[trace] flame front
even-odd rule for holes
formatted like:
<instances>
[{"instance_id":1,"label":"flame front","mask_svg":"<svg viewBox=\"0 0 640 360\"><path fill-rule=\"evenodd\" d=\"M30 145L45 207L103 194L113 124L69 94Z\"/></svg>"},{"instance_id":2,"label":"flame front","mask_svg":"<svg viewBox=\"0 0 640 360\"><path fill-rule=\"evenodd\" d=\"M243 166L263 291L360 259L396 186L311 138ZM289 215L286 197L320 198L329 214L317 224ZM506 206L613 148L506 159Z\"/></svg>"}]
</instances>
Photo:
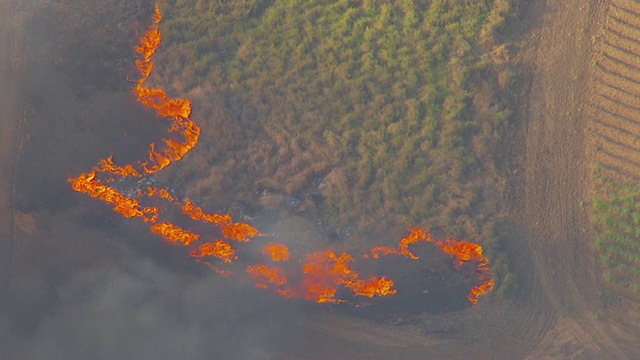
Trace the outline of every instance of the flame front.
<instances>
[{"instance_id":1,"label":"flame front","mask_svg":"<svg viewBox=\"0 0 640 360\"><path fill-rule=\"evenodd\" d=\"M177 132L182 134L184 138L182 142L172 139L163 139L166 149L162 152L157 152L155 143L150 144L149 155L150 160L141 164L147 174L158 172L168 166L173 162L178 161L197 145L200 134L200 128L189 118L191 114L191 101L184 99L171 99L163 88L149 88L144 85L153 70L154 64L152 58L162 41L162 36L158 26L162 19L160 9L156 6L152 25L140 39L140 44L133 49L142 57L136 60L136 67L140 75L133 90L139 103L147 108L154 109L159 117L173 119L169 133Z\"/></svg>"},{"instance_id":2,"label":"flame front","mask_svg":"<svg viewBox=\"0 0 640 360\"><path fill-rule=\"evenodd\" d=\"M194 220L198 220L207 223L211 223L219 226L224 236L227 238L242 242L249 242L254 236L258 235L258 230L248 224L242 223L233 223L230 214L207 214L203 212L202 208L194 204L191 200L187 200L182 207L182 212Z\"/></svg>"},{"instance_id":3,"label":"flame front","mask_svg":"<svg viewBox=\"0 0 640 360\"><path fill-rule=\"evenodd\" d=\"M176 136L163 140L164 146L158 148L154 142L149 145L149 159L135 164L116 165L112 155L100 161L93 170L68 179L74 190L88 195L113 206L114 211L127 218L140 218L151 225L149 231L162 237L170 244L180 244L190 249L190 255L194 260L204 263L222 276L229 278L234 276L233 271L219 267L234 262L241 257L230 241L220 239L210 242L202 242L200 234L186 229L171 222L165 214L165 207L149 206L143 207L140 201L161 202L168 203L167 207L177 208L192 221L213 225L225 239L239 243L248 243L256 237L266 237L250 224L233 222L229 214L208 213L190 200L178 202L168 189L147 186L144 190L139 190L135 198L126 195L110 184L117 179L140 178L155 173L180 160L197 145L200 135L200 127L190 119L192 109L190 100L171 98L164 89L145 86L154 68L153 56L162 42L162 34L159 28L162 17L160 9L156 6L153 22L140 38L139 44L133 48L139 56L135 63L139 76L132 89L137 101L144 107L155 110L157 117L171 119L171 125L168 132ZM387 276L363 277L349 267L356 261L351 255L328 250L311 253L302 259L292 260L288 247L282 243L268 243L262 247L265 264L247 265L245 274L254 282L256 287L273 290L284 297L306 298L321 303L337 303L347 301L335 295L340 288L350 290L354 296L375 297L386 297L396 293L393 280ZM411 245L420 242L434 243L444 252L452 256L456 267L471 261L476 262L479 284L471 289L468 298L472 305L476 304L479 296L489 293L495 285L489 273L488 260L483 254L481 245L470 242L451 239L433 240L429 232L423 229L412 228L396 247L377 246L361 257L377 259L386 256L402 256L414 261L419 258L410 249Z\"/></svg>"},{"instance_id":4,"label":"flame front","mask_svg":"<svg viewBox=\"0 0 640 360\"><path fill-rule=\"evenodd\" d=\"M306 274L304 282L305 297L309 299L315 299L318 303L329 302L340 302L343 300L335 299L335 294L337 289L342 286L353 291L356 296L386 296L394 294L396 290L392 288L393 281L384 277L380 278L372 278L366 281L359 278L359 274L353 271L349 268L348 263L355 261L349 254L343 253L338 256L332 250L328 251L314 253L307 256L307 262L303 267L303 273Z\"/></svg>"},{"instance_id":5,"label":"flame front","mask_svg":"<svg viewBox=\"0 0 640 360\"><path fill-rule=\"evenodd\" d=\"M289 252L288 248L285 244L279 243L270 243L265 246L263 250L263 254L270 256L271 260L276 262L283 261L289 261Z\"/></svg>"},{"instance_id":6,"label":"flame front","mask_svg":"<svg viewBox=\"0 0 640 360\"><path fill-rule=\"evenodd\" d=\"M198 258L202 258L212 256L216 257L224 261L229 263L238 258L235 249L226 241L219 239L212 243L205 243L200 245L197 250L191 251L191 256Z\"/></svg>"},{"instance_id":7,"label":"flame front","mask_svg":"<svg viewBox=\"0 0 640 360\"><path fill-rule=\"evenodd\" d=\"M121 214L126 218L140 217L149 222L156 222L158 209L151 207L145 208L141 208L139 201L127 197L116 189L103 183L102 181L98 179L96 171L91 171L93 172L82 174L76 178L68 179L72 183L72 187L75 191L84 193L105 202L114 205L114 211Z\"/></svg>"},{"instance_id":8,"label":"flame front","mask_svg":"<svg viewBox=\"0 0 640 360\"><path fill-rule=\"evenodd\" d=\"M180 243L187 246L199 239L199 234L193 233L183 229L169 222L162 222L154 224L151 228L151 232L163 236L168 242L178 244L176 243Z\"/></svg>"},{"instance_id":9,"label":"flame front","mask_svg":"<svg viewBox=\"0 0 640 360\"><path fill-rule=\"evenodd\" d=\"M454 265L458 268L465 263L472 261L477 262L477 269L478 279L482 281L481 285L474 286L469 292L468 299L473 305L477 304L478 296L488 294L493 288L495 284L490 274L489 263L488 259L484 256L482 247L478 244L464 240L459 241L448 237L445 241L439 240L433 240L429 232L423 229L417 228L411 228L409 234L401 240L397 248L381 247L376 247L371 250L369 254L363 256L368 257L379 258L383 256L394 254L402 255L415 260L419 258L409 250L409 245L421 242L435 243L444 253L451 255L454 259Z\"/></svg>"},{"instance_id":10,"label":"flame front","mask_svg":"<svg viewBox=\"0 0 640 360\"><path fill-rule=\"evenodd\" d=\"M267 289L271 283L272 284L278 287L284 286L287 282L287 277L281 269L275 267L271 267L263 264L257 265L251 265L247 267L247 271L256 281L256 287Z\"/></svg>"},{"instance_id":11,"label":"flame front","mask_svg":"<svg viewBox=\"0 0 640 360\"><path fill-rule=\"evenodd\" d=\"M474 306L478 300L478 296L489 293L493 288L495 284L490 274L490 269L488 265L489 261L483 254L483 250L481 246L475 243L464 241L459 241L449 238L443 242L438 240L437 244L443 252L454 256L456 266L458 267L464 263L472 260L477 262L477 270L479 277L483 282L479 285L473 287L468 295L468 299Z\"/></svg>"}]
</instances>

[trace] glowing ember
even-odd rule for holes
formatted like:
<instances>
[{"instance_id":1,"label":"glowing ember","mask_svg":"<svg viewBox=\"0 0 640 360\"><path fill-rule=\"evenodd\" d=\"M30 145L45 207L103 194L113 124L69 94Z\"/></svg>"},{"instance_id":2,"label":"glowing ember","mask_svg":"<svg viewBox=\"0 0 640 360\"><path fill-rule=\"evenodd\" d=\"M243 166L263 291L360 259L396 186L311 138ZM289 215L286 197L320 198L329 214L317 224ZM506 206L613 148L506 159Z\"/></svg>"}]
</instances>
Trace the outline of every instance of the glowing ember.
<instances>
[{"instance_id":1,"label":"glowing ember","mask_svg":"<svg viewBox=\"0 0 640 360\"><path fill-rule=\"evenodd\" d=\"M201 130L190 118L192 108L190 100L170 98L164 89L144 86L154 68L153 57L162 41L162 35L158 26L162 19L161 11L156 7L152 24L142 36L134 49L139 56L135 63L139 75L132 90L139 104L155 111L157 116L172 120L169 132L179 138L163 139L164 146L159 151L154 143L150 144L148 161L120 166L115 164L112 156L102 160L92 171L69 179L74 190L88 195L113 206L114 211L127 218L140 218L152 224L149 231L162 237L169 243L190 247L190 255L193 259L206 265L224 277L232 278L234 273L217 265L231 263L239 258L236 249L227 241L221 239L195 244L200 241L200 234L185 229L166 220L158 222L159 217L167 217L162 209L152 206L143 207L139 201L160 199L179 209L192 220L215 225L225 239L246 243L258 236L264 236L249 224L233 222L230 214L209 214L189 200L180 202L166 189L149 186L144 190L138 190L135 200L109 184L118 178L139 178L159 171L182 158L197 145ZM336 297L338 289L349 289L354 296L383 297L395 294L394 281L386 276L364 278L348 266L356 260L347 253L336 254L332 249L308 254L305 260L291 261L288 247L281 243L269 243L263 246L263 254L266 262L278 262L283 268L262 264L248 265L245 271L258 287L272 290L284 297L306 298L322 303L337 303L347 301ZM444 241L433 239L426 229L412 228L396 247L377 246L361 257L377 259L386 256L401 256L413 260L419 259L410 249L411 245L420 242L432 243L454 258L454 265L458 268L468 262L477 262L477 278L481 283L470 290L468 300L475 306L479 296L489 293L495 287L489 271L488 262L480 245L471 242L448 239ZM289 278L296 278L293 284L289 283Z\"/></svg>"}]
</instances>

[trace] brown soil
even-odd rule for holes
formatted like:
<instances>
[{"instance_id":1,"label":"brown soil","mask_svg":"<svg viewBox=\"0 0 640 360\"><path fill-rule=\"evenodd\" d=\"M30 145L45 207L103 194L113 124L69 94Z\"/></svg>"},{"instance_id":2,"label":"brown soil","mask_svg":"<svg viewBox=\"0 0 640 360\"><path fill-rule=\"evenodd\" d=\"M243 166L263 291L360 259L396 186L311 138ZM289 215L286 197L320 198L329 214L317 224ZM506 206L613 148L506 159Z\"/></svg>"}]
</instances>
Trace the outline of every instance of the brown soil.
<instances>
[{"instance_id":1,"label":"brown soil","mask_svg":"<svg viewBox=\"0 0 640 360\"><path fill-rule=\"evenodd\" d=\"M603 353L623 355L595 318L600 299L594 259L590 245L590 222L582 204L589 198L588 185L588 160L585 156L584 129L587 122L583 106L587 99L592 55L591 37L601 24L604 6L596 2L587 5L584 1L540 1L531 5L531 14L543 12L522 54L522 62L532 75L527 104L523 110L524 120L521 142L521 173L513 179L518 189L514 201L514 216L518 229L510 245L513 265L520 277L523 297L531 306L530 315L524 315L521 327L523 337L531 336L531 350L534 354L543 349L545 354L563 358L569 357L594 358Z\"/></svg>"}]
</instances>

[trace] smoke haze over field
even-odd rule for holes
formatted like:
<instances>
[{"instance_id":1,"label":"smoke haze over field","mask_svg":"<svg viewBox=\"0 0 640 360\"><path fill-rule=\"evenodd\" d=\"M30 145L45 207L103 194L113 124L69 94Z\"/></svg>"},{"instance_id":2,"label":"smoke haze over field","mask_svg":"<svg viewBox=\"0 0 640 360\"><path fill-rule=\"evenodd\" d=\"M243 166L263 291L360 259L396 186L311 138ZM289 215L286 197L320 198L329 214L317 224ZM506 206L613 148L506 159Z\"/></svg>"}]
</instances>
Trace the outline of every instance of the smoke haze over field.
<instances>
[{"instance_id":1,"label":"smoke haze over field","mask_svg":"<svg viewBox=\"0 0 640 360\"><path fill-rule=\"evenodd\" d=\"M275 349L271 349L282 337L292 340L295 335L281 326L293 312L275 303L271 304L263 297L258 301L255 292L243 290L212 274L204 275L182 274L159 267L154 260L137 255L124 246L117 246L118 253L97 263L77 267L58 286L41 273L33 272L14 277L2 297L3 313L1 332L3 354L16 359L77 359L150 358L165 359L188 358L266 358ZM66 251L54 255L64 259Z\"/></svg>"},{"instance_id":2,"label":"smoke haze over field","mask_svg":"<svg viewBox=\"0 0 640 360\"><path fill-rule=\"evenodd\" d=\"M239 276L229 281L203 264L182 243L150 233L152 218L133 205L133 220L121 217L98 191L74 191L68 177L79 178L113 153L115 164L136 164L149 158L149 144L165 137L172 123L140 105L137 71L135 44L152 22L155 4L148 0L0 0L0 359L111 359L115 358L198 359L568 359L639 359L640 307L637 295L620 292L601 278L594 248L595 228L590 216L592 193L588 172L594 158L586 151L602 120L630 123L619 129L631 141L633 93L640 82L630 64L640 51L617 49L616 41L637 46L639 8L636 0L591 1L557 0L431 1L371 2L314 2L304 13L290 1L163 1L172 38L164 43L176 51L158 52L157 75L149 81L193 102L193 119L202 129L200 144L182 161L154 176L154 187L170 189L175 201L132 193L132 186L148 186L149 176L108 179L111 170L83 178L92 186L101 181L124 201L137 199L165 216L165 220L209 242L225 232L202 218L203 211L233 213L234 220L249 221L267 236L236 244L240 258L227 266ZM377 57L373 46L381 42L381 60L399 64L396 77L436 69L446 90L451 83L471 105L487 108L476 130L473 117L462 123L452 122L451 133L483 131L471 140L488 135L498 142L469 143L505 166L504 183L489 192L487 207L473 195L495 180L490 177L457 193L424 185L451 164L445 148L436 148L442 167L405 161L407 177L423 203L396 187L397 182L382 183L373 205L402 197L417 208L418 220L431 221L422 207L443 193L452 206L436 206L460 233L477 225L474 219L501 216L482 230L499 288L472 308L466 296L489 271L479 247L472 243L425 241L411 248L421 261L407 261L397 240L419 238L386 223L387 206L365 209L365 231L350 222L338 230L324 204L352 195L350 171L333 172L334 156L318 143L314 149L296 138L308 123L285 117L291 101L304 103L307 81L314 97L350 107L357 102L364 119L375 120L385 103L369 110L366 87L387 76L385 66L377 67L368 82L351 81L351 68L336 66L334 53L364 44L361 59L349 58L346 65ZM291 259L286 265L302 278L304 264L333 280L334 270L393 278L397 294L387 297L354 297L352 290L363 284L345 275L334 297L348 299L347 304L317 304L313 301L290 299L239 280L253 261L266 258L262 245L271 240L288 246ZM275 97L274 118L287 120L281 124L255 121L267 108L262 95L279 92L273 70L287 70L289 59L310 60L294 64L295 86ZM465 6L492 12L490 29L476 23L485 41L468 43L464 35L474 23L449 18ZM229 89L207 88L209 79L223 86L228 78L208 73L208 66L226 62L244 35L251 35L241 46ZM331 267L305 261L305 255L331 248L353 254L353 263ZM409 144L406 160L422 154L429 130L416 132L417 137L390 136L402 147ZM360 143L361 154L374 154L396 127L381 127ZM318 52L291 58L275 44L281 40L302 50L306 46L328 53L327 62L317 62ZM287 39L288 31L322 37L332 23L329 48ZM393 51L400 39L407 40L403 52L417 54L425 70L415 70L414 61L397 61ZM596 96L622 96L611 112L589 110ZM413 50L450 47L481 61L467 70L456 54ZM518 101L504 109L490 95L495 85ZM405 37L400 26L418 24L417 19L428 20L426 33ZM619 156L606 158L639 170L629 147ZM252 34L234 32L260 17L268 20ZM351 95L332 85L334 75L355 86ZM465 89L466 76L478 77L480 97ZM465 107L456 100L443 100L453 119ZM337 149L352 147L351 137L328 137ZM464 169L454 164L444 181L454 182ZM464 138L450 138L444 137L427 142L464 143ZM356 197L369 198L367 186L360 186ZM439 94L425 78L425 94ZM320 112L333 112L326 102L317 102ZM184 211L185 196L194 201L190 211ZM375 166L362 166L363 181ZM211 44L211 28L223 44ZM381 86L376 100L386 98L387 88ZM433 226L437 232L448 231L445 222ZM626 83L624 88L608 82L607 77ZM597 50L608 41L611 54ZM324 66L322 73L308 70L316 64ZM326 131L322 125L306 136ZM256 73L244 70L269 65ZM392 163L404 158L386 157Z\"/></svg>"},{"instance_id":3,"label":"smoke haze over field","mask_svg":"<svg viewBox=\"0 0 640 360\"><path fill-rule=\"evenodd\" d=\"M132 100L126 76L134 61L131 46L136 29L131 26L151 13L154 3L147 1L90 1L6 2L2 4L3 43L2 60L10 65L1 69L3 78L20 76L15 65L8 57L22 58L19 65L26 68L23 78L15 79L25 87L18 89L28 121L24 130L29 135L22 152L16 178L14 203L18 214L14 250L3 246L3 251L13 251L11 265L3 263L0 287L0 352L4 359L75 359L152 358L163 359L230 358L263 359L275 354L282 339L293 340L297 335L284 326L295 313L295 305L275 302L249 286L237 285L184 260L186 253L158 245L160 240L114 216L110 209L73 192L65 178L91 166L101 157L116 149L116 157L128 159L144 154L148 140L164 130L160 125L156 133L147 131L156 119Z\"/></svg>"}]
</instances>

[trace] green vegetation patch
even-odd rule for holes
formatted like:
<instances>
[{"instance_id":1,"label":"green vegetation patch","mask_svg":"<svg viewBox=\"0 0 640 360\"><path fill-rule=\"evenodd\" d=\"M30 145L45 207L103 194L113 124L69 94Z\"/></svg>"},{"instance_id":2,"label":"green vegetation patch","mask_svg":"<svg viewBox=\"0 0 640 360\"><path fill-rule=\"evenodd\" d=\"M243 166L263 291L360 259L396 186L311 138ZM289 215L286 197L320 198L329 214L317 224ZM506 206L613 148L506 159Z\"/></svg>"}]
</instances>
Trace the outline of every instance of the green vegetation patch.
<instances>
[{"instance_id":1,"label":"green vegetation patch","mask_svg":"<svg viewBox=\"0 0 640 360\"><path fill-rule=\"evenodd\" d=\"M629 184L603 176L600 172L600 168L596 164L593 177L595 183L596 193L593 202L593 221L598 233L595 244L599 260L603 269L604 279L608 282L631 290L640 293L640 186Z\"/></svg>"},{"instance_id":2,"label":"green vegetation patch","mask_svg":"<svg viewBox=\"0 0 640 360\"><path fill-rule=\"evenodd\" d=\"M166 35L159 63L158 78L180 95L199 89L214 89L232 120L252 130L222 154L198 155L187 161L200 161L215 169L215 179L234 178L238 180L223 187L201 187L197 196L222 201L234 185L238 193L261 194L264 187L302 198L313 191L323 196L322 214L335 226L385 221L444 229L453 236L478 236L480 224L498 210L486 202L499 203L502 178L494 162L494 152L504 137L511 111L509 82L500 77L498 65L509 53L493 39L513 11L511 0L358 1L352 0L282 0L220 1L176 0L163 7L165 18L162 27ZM231 140L229 136L222 139L202 138L218 149Z\"/></svg>"}]
</instances>

